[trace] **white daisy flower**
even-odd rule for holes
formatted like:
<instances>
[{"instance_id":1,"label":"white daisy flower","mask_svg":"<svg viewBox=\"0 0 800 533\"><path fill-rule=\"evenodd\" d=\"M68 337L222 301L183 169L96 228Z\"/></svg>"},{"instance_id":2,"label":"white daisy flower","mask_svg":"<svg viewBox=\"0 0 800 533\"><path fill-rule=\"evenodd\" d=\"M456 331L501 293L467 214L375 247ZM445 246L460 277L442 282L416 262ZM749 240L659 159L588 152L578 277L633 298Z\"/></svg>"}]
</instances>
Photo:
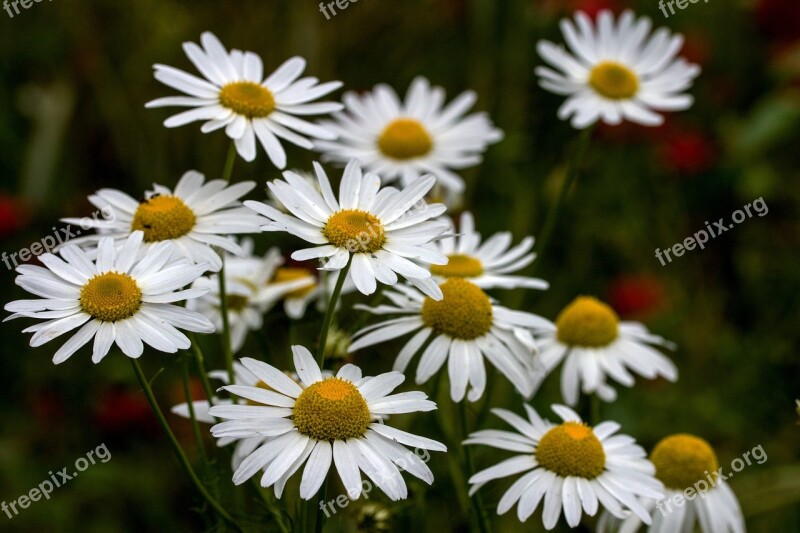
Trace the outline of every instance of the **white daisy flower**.
<instances>
[{"instance_id":1,"label":"white daisy flower","mask_svg":"<svg viewBox=\"0 0 800 533\"><path fill-rule=\"evenodd\" d=\"M186 260L170 261L174 245L169 242L158 243L143 258L140 252L144 235L138 230L131 234L118 250L112 238L104 238L99 241L96 261L92 261L87 254L75 245L68 244L59 249L58 256L48 253L38 256L46 268L25 264L17 268L16 284L42 299L20 300L6 304L5 310L15 313L5 320L22 317L46 319L46 321L27 328L23 332L34 332L29 345L38 347L76 328L81 328L54 354L53 363L60 364L94 338L92 361L96 364L105 357L114 341L128 357L137 358L143 353L143 341L157 350L170 353L191 347L189 339L176 328L203 333L213 333L214 326L203 316L172 303L201 297L207 290L196 288L177 290L191 283L209 268L206 263L194 264Z\"/></svg>"},{"instance_id":2,"label":"white daisy flower","mask_svg":"<svg viewBox=\"0 0 800 533\"><path fill-rule=\"evenodd\" d=\"M298 288L287 291L283 296L285 312L289 318L296 320L303 317L308 306L314 300L321 302L320 296L323 291L314 272L302 267L283 266L277 268L271 280L266 286L266 288L285 286L289 283L297 284Z\"/></svg>"},{"instance_id":3,"label":"white daisy flower","mask_svg":"<svg viewBox=\"0 0 800 533\"><path fill-rule=\"evenodd\" d=\"M384 415L434 410L437 406L421 392L390 393L405 380L403 374L391 372L363 379L359 367L349 364L342 367L335 377L324 377L310 352L302 346L293 346L294 361L300 384L268 364L247 358L241 360L242 364L273 391L255 387L230 385L223 388L236 396L250 401L250 405L213 406L209 411L212 416L228 420L212 427L213 436L238 438L269 437L267 441L245 459L234 473L233 481L237 486L262 470L261 487L274 486L276 496L280 497L286 482L305 463L300 486L300 497L307 500L313 498L324 482L333 462L350 499L357 499L362 491L361 469L392 501L407 498L407 489L401 469L431 485L433 473L418 456L403 446L446 452L444 444L382 424Z\"/></svg>"},{"instance_id":4,"label":"white daisy flower","mask_svg":"<svg viewBox=\"0 0 800 533\"><path fill-rule=\"evenodd\" d=\"M234 449L232 455L232 469L236 470L241 464L244 459L260 446L268 441L270 437L256 436L248 438L223 437L216 440L217 446L222 448L234 443ZM219 398L215 396L211 401L205 400L192 401L192 406L196 420L203 423L215 424L220 421L208 413L212 405L233 405L232 401L227 398ZM270 387L260 380L241 363L233 361L234 375L234 384L272 391ZM215 370L208 372L209 378L220 381L226 385L230 384L227 370ZM191 418L187 402L172 407L171 412L185 418ZM237 397L237 404L244 405L253 405L254 403ZM300 382L298 376L294 373L287 375L296 382ZM331 377L332 373L326 370L321 373L326 377Z\"/></svg>"},{"instance_id":5,"label":"white daisy flower","mask_svg":"<svg viewBox=\"0 0 800 533\"><path fill-rule=\"evenodd\" d=\"M302 291L314 281L306 278L287 279L279 283L268 284L283 263L283 256L277 248L271 248L264 257L252 257L252 240L242 244L247 256L242 258L227 255L225 265L226 299L232 352L236 353L243 347L248 331L261 330L263 323L263 315L271 309L282 297L287 297L297 291ZM205 296L188 302L187 308L197 311L211 320L219 334L223 328L218 275L198 278L192 287L203 287L209 291Z\"/></svg>"},{"instance_id":6,"label":"white daisy flower","mask_svg":"<svg viewBox=\"0 0 800 533\"><path fill-rule=\"evenodd\" d=\"M453 277L462 277L485 289L495 288L512 289L517 288L546 289L550 286L546 281L535 278L511 275L531 264L537 255L531 251L534 243L533 237L527 237L518 245L510 249L512 237L510 232L497 233L481 244L481 235L475 230L474 220L471 212L464 212L461 216L457 235L439 240L435 244L438 250L449 258L447 265L434 265L429 268L434 275L442 280Z\"/></svg>"},{"instance_id":7,"label":"white daisy flower","mask_svg":"<svg viewBox=\"0 0 800 533\"><path fill-rule=\"evenodd\" d=\"M204 134L223 128L227 136L235 141L236 148L241 157L247 161L253 161L256 156L256 137L264 148L273 164L282 170L286 165L286 155L279 138L303 148L312 149L314 145L307 136L330 140L335 139L335 134L328 129L296 117L325 114L343 109L341 104L332 102L311 102L341 87L342 83L337 81L318 84L319 79L312 77L299 78L306 66L305 58L296 57L289 59L270 75L264 79L262 59L254 52L233 50L229 54L217 38L209 31L201 35L202 48L193 42L184 43L183 47L188 57L205 79L200 78L169 66L158 64L154 66L157 80L188 95L160 98L147 103L146 107L180 106L193 108L168 118L163 124L167 127L176 127L197 121L206 121L200 129Z\"/></svg>"},{"instance_id":8,"label":"white daisy flower","mask_svg":"<svg viewBox=\"0 0 800 533\"><path fill-rule=\"evenodd\" d=\"M283 294L284 310L288 317L294 320L299 320L303 317L309 305L314 303L317 311L324 313L339 276L341 272L312 271L301 266L285 266L277 268L271 282L266 285L268 289L274 287L278 290L290 284L299 286ZM356 290L351 276L348 272L348 276L343 285L341 295L350 293ZM340 305L340 300L336 305Z\"/></svg>"},{"instance_id":9,"label":"white daisy flower","mask_svg":"<svg viewBox=\"0 0 800 533\"><path fill-rule=\"evenodd\" d=\"M656 476L666 487L666 496L662 499L644 498L642 503L651 515L652 524L646 530L651 533L693 533L699 524L700 533L744 533L746 529L743 515L736 496L726 482L717 476L718 462L713 449L706 440L687 434L677 434L665 438L657 444L649 456L656 469ZM634 533L642 527L644 521L634 514L621 519L603 512L598 523L598 533L612 531ZM691 490L687 498L687 489Z\"/></svg>"},{"instance_id":10,"label":"white daisy flower","mask_svg":"<svg viewBox=\"0 0 800 533\"><path fill-rule=\"evenodd\" d=\"M323 140L315 142L315 148L323 154L323 160L346 163L355 157L363 162L367 171L374 172L391 180L400 179L405 187L424 174L433 174L444 188L459 192L464 189L464 180L454 171L478 165L488 145L500 141L503 136L502 131L495 128L485 112L464 116L477 100L473 91L465 91L443 109L445 94L442 87L431 87L428 79L416 77L409 88L405 102L401 102L395 91L389 86L378 84L371 93L361 95L351 92L344 95L346 111L334 115L335 121L323 120L320 125L337 134L338 141Z\"/></svg>"},{"instance_id":11,"label":"white daisy flower","mask_svg":"<svg viewBox=\"0 0 800 533\"><path fill-rule=\"evenodd\" d=\"M396 291L387 290L383 294L395 305L383 305L373 308L359 304L355 307L376 314L397 314L402 316L364 328L354 334L350 352L416 332L401 350L394 364L394 371L405 372L411 359L428 342L421 356L416 373L416 383L422 384L432 377L446 361L451 385L451 398L457 402L463 400L466 394L470 402L475 402L482 396L486 383L485 358L505 376L525 398L532 395L543 375L535 359L536 347L529 329L548 323L545 319L529 313L511 310L496 304L474 283L462 278L451 278L440 285L444 298L438 302L409 287L397 284Z\"/></svg>"},{"instance_id":12,"label":"white daisy flower","mask_svg":"<svg viewBox=\"0 0 800 533\"><path fill-rule=\"evenodd\" d=\"M483 430L472 433L463 444L470 445L479 444L519 453L515 456L477 473L469 479L472 494L489 481L523 473L504 494L498 504L497 512L502 515L517 504L517 518L524 523L544 500L542 515L544 527L548 530L555 528L562 510L569 527L578 527L583 512L593 517L601 505L615 517L628 517L627 508L646 523L650 524L650 514L638 500L644 497L663 498L663 485L653 475L656 468L647 460L645 452L630 436L614 435L620 428L619 424L609 421L599 424L593 428L586 425L574 411L562 405L553 405L552 409L564 422L558 425L542 419L531 406L524 405L528 420L504 409L491 409L493 413L513 427L517 432L498 430Z\"/></svg>"},{"instance_id":13,"label":"white daisy flower","mask_svg":"<svg viewBox=\"0 0 800 533\"><path fill-rule=\"evenodd\" d=\"M319 182L313 172L297 169L291 169L289 170L305 181L307 185L321 194L321 190ZM285 207L278 197L269 189L267 189L267 203L286 214L291 214L289 210Z\"/></svg>"},{"instance_id":14,"label":"white daisy flower","mask_svg":"<svg viewBox=\"0 0 800 533\"><path fill-rule=\"evenodd\" d=\"M605 10L598 15L596 26L588 15L577 11L574 23L567 19L562 20L561 29L570 51L545 40L539 41L537 49L541 57L554 68L541 66L536 69L542 87L551 92L568 97L557 113L563 121L570 118L573 126L582 129L600 120L608 124L615 125L627 120L647 126L656 126L663 123L663 116L656 111L676 111L688 109L693 103L692 95L684 94L701 71L698 66L676 57L683 44L683 36L662 28L650 35L652 23L648 17L636 18L632 11L625 11L616 22L611 11Z\"/></svg>"},{"instance_id":15,"label":"white daisy flower","mask_svg":"<svg viewBox=\"0 0 800 533\"><path fill-rule=\"evenodd\" d=\"M283 173L285 180L276 180L267 184L293 216L286 215L270 205L253 201L244 202L246 206L268 218L262 231L285 231L311 243L314 247L295 251L291 257L298 261L324 259L323 271L339 271L352 262L349 272L356 287L363 294L374 294L378 282L389 285L397 284L399 274L432 296L441 298L441 294L429 271L415 263L445 264L448 258L425 245L449 229L445 222L433 220L447 209L441 204L428 205L422 199L435 183L433 176L424 177L400 191L392 187L381 188L381 179L375 174L362 175L360 163L354 159L346 167L340 186L339 199L335 197L326 173L318 163L314 164L321 194L298 175L289 171Z\"/></svg>"},{"instance_id":16,"label":"white daisy flower","mask_svg":"<svg viewBox=\"0 0 800 533\"><path fill-rule=\"evenodd\" d=\"M536 329L535 334L540 351L540 362L548 374L564 360L561 376L561 392L565 402L573 406L577 404L580 390L585 394L597 394L602 401L611 402L616 399L616 390L605 381L607 376L624 386L631 387L634 383L634 378L629 370L648 379L654 379L660 376L672 382L676 382L678 375L677 367L665 356L649 345L658 345L674 350L674 344L656 335L651 334L644 325L634 322L622 322L611 307L593 297L580 296L562 310L554 324L546 320L546 327Z\"/></svg>"},{"instance_id":17,"label":"white daisy flower","mask_svg":"<svg viewBox=\"0 0 800 533\"><path fill-rule=\"evenodd\" d=\"M85 228L95 228L100 234L72 239L73 244L93 244L101 238L109 236L119 243L127 239L133 231L142 231L144 235L142 253L147 254L156 244L166 241L174 242L174 258L185 257L196 263L207 262L210 270L216 272L222 268L222 260L213 247L218 247L239 256L246 254L229 234L258 233L261 220L237 201L255 187L255 182L250 181L229 185L224 180L212 180L204 183L204 176L196 171L188 171L181 178L173 191L162 185L154 184L154 190L146 192L144 200L140 202L122 191L111 189L101 189L88 197L89 201L104 212L109 209L115 214L110 220L67 218L61 220L71 224L80 224Z\"/></svg>"}]
</instances>

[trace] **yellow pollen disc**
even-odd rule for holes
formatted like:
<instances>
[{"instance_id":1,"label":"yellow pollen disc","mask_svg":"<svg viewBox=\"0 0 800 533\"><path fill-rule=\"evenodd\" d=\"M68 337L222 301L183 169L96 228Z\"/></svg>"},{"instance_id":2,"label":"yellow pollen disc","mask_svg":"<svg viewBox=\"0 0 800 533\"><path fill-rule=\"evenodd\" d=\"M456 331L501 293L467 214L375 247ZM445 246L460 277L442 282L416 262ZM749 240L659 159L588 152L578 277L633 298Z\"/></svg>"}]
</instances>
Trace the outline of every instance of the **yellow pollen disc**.
<instances>
[{"instance_id":1,"label":"yellow pollen disc","mask_svg":"<svg viewBox=\"0 0 800 533\"><path fill-rule=\"evenodd\" d=\"M167 195L158 195L140 203L134 215L131 226L132 231L140 230L144 232L144 242L152 242L176 239L190 232L195 225L196 219L194 212L178 197Z\"/></svg>"},{"instance_id":2,"label":"yellow pollen disc","mask_svg":"<svg viewBox=\"0 0 800 533\"><path fill-rule=\"evenodd\" d=\"M576 422L566 422L551 429L540 439L535 453L536 459L541 466L563 477L573 476L588 479L597 478L605 469L605 453L602 445L591 428L584 424Z\"/></svg>"},{"instance_id":3,"label":"yellow pollen disc","mask_svg":"<svg viewBox=\"0 0 800 533\"><path fill-rule=\"evenodd\" d=\"M433 141L424 126L418 121L414 119L402 118L393 121L382 132L378 140L378 147L383 154L393 159L404 160L423 156L429 153L433 146Z\"/></svg>"},{"instance_id":4,"label":"yellow pollen disc","mask_svg":"<svg viewBox=\"0 0 800 533\"><path fill-rule=\"evenodd\" d=\"M293 411L293 420L299 432L315 440L344 440L363 436L371 422L370 412L366 401L358 389L351 382L331 377L315 383L304 389L296 401Z\"/></svg>"},{"instance_id":5,"label":"yellow pollen disc","mask_svg":"<svg viewBox=\"0 0 800 533\"><path fill-rule=\"evenodd\" d=\"M432 274L444 277L460 277L469 278L478 277L483 274L483 266L479 259L467 255L459 254L449 255L449 262L445 265L432 265L430 269Z\"/></svg>"},{"instance_id":6,"label":"yellow pollen disc","mask_svg":"<svg viewBox=\"0 0 800 533\"><path fill-rule=\"evenodd\" d=\"M435 332L445 334L452 338L464 340L470 340L480 337L488 333L493 323L493 313L490 299L478 286L462 278L451 278L440 285L444 298L438 302L427 296L422 307L422 319L426 326L433 328Z\"/></svg>"},{"instance_id":7,"label":"yellow pollen disc","mask_svg":"<svg viewBox=\"0 0 800 533\"><path fill-rule=\"evenodd\" d=\"M707 476L715 477L718 466L718 462L714 450L706 440L689 434L675 434L662 439L654 448L650 455L650 459L656 468L656 476L668 488L682 491L692 486L700 480L707 480Z\"/></svg>"},{"instance_id":8,"label":"yellow pollen disc","mask_svg":"<svg viewBox=\"0 0 800 533\"><path fill-rule=\"evenodd\" d=\"M609 62L603 62L594 67L589 76L589 84L599 94L607 98L615 100L629 99L637 94L639 87L639 80L636 74L627 67L619 63L607 61Z\"/></svg>"},{"instance_id":9,"label":"yellow pollen disc","mask_svg":"<svg viewBox=\"0 0 800 533\"><path fill-rule=\"evenodd\" d=\"M128 275L115 272L111 272L94 276L81 288L80 302L82 309L94 318L106 322L113 322L126 319L132 316L140 309L142 301L142 293L134 279Z\"/></svg>"},{"instance_id":10,"label":"yellow pollen disc","mask_svg":"<svg viewBox=\"0 0 800 533\"><path fill-rule=\"evenodd\" d=\"M221 105L232 110L236 113L251 118L261 118L270 115L276 107L274 97L270 90L258 83L247 81L229 83L222 87L219 94L219 98Z\"/></svg>"},{"instance_id":11,"label":"yellow pollen disc","mask_svg":"<svg viewBox=\"0 0 800 533\"><path fill-rule=\"evenodd\" d=\"M557 339L566 345L593 348L600 348L608 345L618 337L618 317L611 307L592 297L580 296L562 310L556 321L557 331Z\"/></svg>"},{"instance_id":12,"label":"yellow pollen disc","mask_svg":"<svg viewBox=\"0 0 800 533\"><path fill-rule=\"evenodd\" d=\"M280 267L276 271L271 283L281 283L299 280L311 277L313 275L307 270L302 268ZM302 298L314 291L316 284L315 282L311 282L307 287L305 287L291 291L290 293L286 294L285 298Z\"/></svg>"},{"instance_id":13,"label":"yellow pollen disc","mask_svg":"<svg viewBox=\"0 0 800 533\"><path fill-rule=\"evenodd\" d=\"M327 221L322 230L323 236L333 245L347 249L350 253L373 253L380 249L386 241L385 233L382 222L370 213L362 210L346 209L334 213Z\"/></svg>"}]
</instances>

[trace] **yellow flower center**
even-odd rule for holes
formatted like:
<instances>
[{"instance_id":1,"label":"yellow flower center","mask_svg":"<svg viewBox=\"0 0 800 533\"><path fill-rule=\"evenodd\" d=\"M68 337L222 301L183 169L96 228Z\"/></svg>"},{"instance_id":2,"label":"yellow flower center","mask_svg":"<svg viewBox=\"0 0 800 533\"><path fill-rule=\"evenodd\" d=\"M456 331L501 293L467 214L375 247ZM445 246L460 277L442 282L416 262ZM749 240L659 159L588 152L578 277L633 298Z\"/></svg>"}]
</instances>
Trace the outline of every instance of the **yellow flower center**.
<instances>
[{"instance_id":1,"label":"yellow flower center","mask_svg":"<svg viewBox=\"0 0 800 533\"><path fill-rule=\"evenodd\" d=\"M540 465L562 477L570 476L591 479L595 478L603 472L605 467L605 453L602 445L591 428L582 423L574 422L566 422L551 429L540 439L535 453L536 459Z\"/></svg>"},{"instance_id":2,"label":"yellow flower center","mask_svg":"<svg viewBox=\"0 0 800 533\"><path fill-rule=\"evenodd\" d=\"M656 468L656 476L668 488L682 491L692 486L698 481L706 479L709 474L715 475L718 468L718 462L714 450L706 440L689 434L675 434L662 439L654 448L650 455L650 459Z\"/></svg>"},{"instance_id":3,"label":"yellow flower center","mask_svg":"<svg viewBox=\"0 0 800 533\"><path fill-rule=\"evenodd\" d=\"M639 80L636 74L627 67L619 63L609 61L598 64L591 72L589 78L589 84L599 94L607 98L615 100L629 99L637 94L639 87Z\"/></svg>"},{"instance_id":4,"label":"yellow flower center","mask_svg":"<svg viewBox=\"0 0 800 533\"><path fill-rule=\"evenodd\" d=\"M488 333L493 323L493 313L490 299L478 286L462 278L451 278L440 285L444 297L439 302L427 297L423 303L422 310L422 319L426 326L433 328L435 332L444 334L452 338L470 340L480 337Z\"/></svg>"},{"instance_id":5,"label":"yellow flower center","mask_svg":"<svg viewBox=\"0 0 800 533\"><path fill-rule=\"evenodd\" d=\"M370 412L366 401L358 389L351 382L331 377L315 383L304 389L296 401L293 411L293 420L300 433L316 440L344 440L363 436L371 422Z\"/></svg>"},{"instance_id":6,"label":"yellow flower center","mask_svg":"<svg viewBox=\"0 0 800 533\"><path fill-rule=\"evenodd\" d=\"M176 239L190 232L195 225L196 219L194 212L178 197L167 195L158 195L140 203L134 215L131 226L132 231L140 230L144 232L144 242L152 242Z\"/></svg>"},{"instance_id":7,"label":"yellow flower center","mask_svg":"<svg viewBox=\"0 0 800 533\"><path fill-rule=\"evenodd\" d=\"M373 253L381 248L386 240L385 233L382 222L370 213L362 210L346 209L334 213L327 221L322 230L323 236L333 245L347 249L350 253Z\"/></svg>"},{"instance_id":8,"label":"yellow flower center","mask_svg":"<svg viewBox=\"0 0 800 533\"><path fill-rule=\"evenodd\" d=\"M296 281L302 279L309 278L310 282L308 286L294 290L286 294L285 298L303 298L312 292L315 288L316 284L312 275L308 270L301 268L281 267L276 270L272 283L280 283Z\"/></svg>"},{"instance_id":9,"label":"yellow flower center","mask_svg":"<svg viewBox=\"0 0 800 533\"><path fill-rule=\"evenodd\" d=\"M566 345L593 348L600 348L608 345L618 337L618 326L619 320L617 314L607 305L592 297L580 296L560 312L556 322L557 330L557 339Z\"/></svg>"},{"instance_id":10,"label":"yellow flower center","mask_svg":"<svg viewBox=\"0 0 800 533\"><path fill-rule=\"evenodd\" d=\"M80 303L83 310L94 318L106 322L113 322L126 319L132 316L140 309L142 301L142 292L133 278L128 275L115 272L110 272L103 274L97 275L92 278L81 288Z\"/></svg>"},{"instance_id":11,"label":"yellow flower center","mask_svg":"<svg viewBox=\"0 0 800 533\"><path fill-rule=\"evenodd\" d=\"M383 131L378 140L378 147L384 155L397 160L405 160L423 156L429 153L433 146L433 142L428 132L420 122L414 119L404 118L399 118L390 123Z\"/></svg>"},{"instance_id":12,"label":"yellow flower center","mask_svg":"<svg viewBox=\"0 0 800 533\"><path fill-rule=\"evenodd\" d=\"M271 91L262 85L251 81L242 81L225 84L220 91L219 98L221 105L232 110L236 113L251 118L259 118L268 116L274 111L276 106L274 97Z\"/></svg>"},{"instance_id":13,"label":"yellow flower center","mask_svg":"<svg viewBox=\"0 0 800 533\"><path fill-rule=\"evenodd\" d=\"M430 269L432 274L444 277L460 277L469 278L478 277L483 274L483 266L479 259L467 255L459 254L453 254L448 257L449 261L446 265L432 265Z\"/></svg>"},{"instance_id":14,"label":"yellow flower center","mask_svg":"<svg viewBox=\"0 0 800 533\"><path fill-rule=\"evenodd\" d=\"M232 294L234 295L227 295L226 302L228 311L235 311L239 312L245 309L249 302L248 296Z\"/></svg>"}]
</instances>

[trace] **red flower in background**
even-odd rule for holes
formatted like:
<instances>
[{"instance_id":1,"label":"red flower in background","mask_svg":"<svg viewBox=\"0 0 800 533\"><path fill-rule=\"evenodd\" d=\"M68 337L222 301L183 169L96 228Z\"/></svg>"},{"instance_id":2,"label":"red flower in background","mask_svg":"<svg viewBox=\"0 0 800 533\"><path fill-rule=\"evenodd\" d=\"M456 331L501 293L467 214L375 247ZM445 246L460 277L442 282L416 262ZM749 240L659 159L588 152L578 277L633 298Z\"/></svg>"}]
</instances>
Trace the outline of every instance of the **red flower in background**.
<instances>
[{"instance_id":1,"label":"red flower in background","mask_svg":"<svg viewBox=\"0 0 800 533\"><path fill-rule=\"evenodd\" d=\"M610 10L616 12L620 11L618 0L544 0L544 3L536 2L535 6L545 14L555 16L564 16L571 15L577 11L582 11L588 14L591 18L595 19L601 10Z\"/></svg>"},{"instance_id":2,"label":"red flower in background","mask_svg":"<svg viewBox=\"0 0 800 533\"><path fill-rule=\"evenodd\" d=\"M800 39L800 2L796 0L759 0L756 6L756 16L759 28L768 39L784 44Z\"/></svg>"},{"instance_id":3,"label":"red flower in background","mask_svg":"<svg viewBox=\"0 0 800 533\"><path fill-rule=\"evenodd\" d=\"M687 126L677 125L666 128L663 140L658 150L659 162L668 169L683 175L695 175L709 170L717 160L717 148L713 139L703 131L697 128Z\"/></svg>"},{"instance_id":4,"label":"red flower in background","mask_svg":"<svg viewBox=\"0 0 800 533\"><path fill-rule=\"evenodd\" d=\"M29 210L23 201L19 198L4 192L0 192L0 238L10 237L19 231L22 227L26 226L30 218Z\"/></svg>"},{"instance_id":5,"label":"red flower in background","mask_svg":"<svg viewBox=\"0 0 800 533\"><path fill-rule=\"evenodd\" d=\"M611 283L608 292L608 301L621 317L626 319L633 318L643 318L651 315L662 309L666 302L666 290L660 279L651 275L642 274L638 275L627 275L621 276Z\"/></svg>"},{"instance_id":6,"label":"red flower in background","mask_svg":"<svg viewBox=\"0 0 800 533\"><path fill-rule=\"evenodd\" d=\"M65 400L61 394L52 390L37 390L29 399L28 403L29 407L29 411L41 426L52 429L53 425L63 421L66 414L65 409Z\"/></svg>"},{"instance_id":7,"label":"red flower in background","mask_svg":"<svg viewBox=\"0 0 800 533\"><path fill-rule=\"evenodd\" d=\"M635 143L652 142L658 137L657 133L660 128L649 127L640 125L629 121L624 121L617 125L610 125L600 121L596 126L596 135L598 139L615 144L622 144Z\"/></svg>"},{"instance_id":8,"label":"red flower in background","mask_svg":"<svg viewBox=\"0 0 800 533\"><path fill-rule=\"evenodd\" d=\"M156 420L143 393L137 389L115 386L101 391L93 413L93 419L100 431L110 433L142 433L157 434L159 430Z\"/></svg>"},{"instance_id":9,"label":"red flower in background","mask_svg":"<svg viewBox=\"0 0 800 533\"><path fill-rule=\"evenodd\" d=\"M572 0L571 5L573 11L582 11L588 14L593 20L598 15L600 11L605 10L618 11L618 6L616 0Z\"/></svg>"}]
</instances>

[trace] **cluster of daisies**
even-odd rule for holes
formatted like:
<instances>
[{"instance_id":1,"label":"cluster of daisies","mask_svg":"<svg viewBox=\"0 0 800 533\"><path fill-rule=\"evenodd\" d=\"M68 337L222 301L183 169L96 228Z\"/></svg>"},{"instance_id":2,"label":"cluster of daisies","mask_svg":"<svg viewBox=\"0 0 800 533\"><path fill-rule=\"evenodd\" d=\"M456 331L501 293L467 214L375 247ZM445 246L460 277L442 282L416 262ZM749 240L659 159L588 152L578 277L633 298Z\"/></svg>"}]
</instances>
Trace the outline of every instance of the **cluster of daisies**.
<instances>
[{"instance_id":1,"label":"cluster of daisies","mask_svg":"<svg viewBox=\"0 0 800 533\"><path fill-rule=\"evenodd\" d=\"M91 341L92 361L99 363L115 343L128 358L140 358L146 345L167 354L191 348L189 333L222 333L230 353L241 352L250 333L264 328L264 315L280 305L291 320L304 319L310 306L331 317L342 293L379 294L380 299L354 308L383 319L350 334L346 348L351 354L400 338L403 343L390 372L370 377L353 364L326 371L323 345L315 358L305 346L293 346L294 368L285 370L249 356L209 374L226 394L173 407L175 413L209 423L219 446L233 445L233 483L238 485L255 476L280 499L287 481L301 469L300 498L313 499L334 467L350 499L360 497L363 473L393 501L408 497L402 470L430 485L433 472L410 448L446 452L442 443L389 426L387 416L437 409L423 391L395 392L416 359L415 382L421 385L446 373L452 402L475 402L486 396L488 363L519 393L525 417L500 408L491 411L514 430L482 429L471 434L462 444L489 446L517 454L470 477L472 494L491 480L516 476L496 508L501 515L515 506L523 523L541 506L544 527L554 528L562 514L571 528L603 509L598 527L634 531L644 523L654 531L692 531L698 522L704 531L744 531L737 500L722 479L689 504L663 516L656 504L717 470L715 451L699 437L680 434L667 437L648 455L612 421L590 426L572 409L584 393L608 402L616 399L615 383L631 388L636 376L677 380L676 366L659 350L672 345L640 324L621 321L612 308L591 296L577 296L552 322L535 314L501 305L490 293L504 289L548 289L547 282L520 274L535 260L532 236L515 243L508 231L482 238L469 211L452 221L438 199L464 191L460 170L479 164L486 149L504 137L484 112L468 114L477 96L467 91L446 104L444 90L419 77L412 82L404 99L385 84L363 94L346 93L341 102L318 101L343 85L302 76L306 61L291 57L268 76L257 53L226 49L212 33L203 33L200 44L186 43L183 49L200 76L165 65L155 65L155 79L184 94L149 101L147 107L187 107L163 123L170 128L201 120L203 134L222 128L243 160L255 160L260 145L276 168L287 168L286 142L321 154L320 161L342 167L337 189L319 162L309 172L286 170L281 179L270 182L266 201L243 200L257 184L206 178L197 171L186 172L172 189L158 184L139 201L119 190L101 189L88 198L97 208L113 210L113 220L94 221L96 231L39 257L43 266L22 265L16 283L38 298L8 303L9 318L34 318L32 347L72 333L53 358L59 365ZM628 120L651 126L662 122L658 111L687 109L693 101L685 92L700 69L677 57L683 38L664 29L651 33L650 19L602 12L595 22L582 12L560 25L568 48L544 41L537 48L548 65L537 68L542 88L567 97L558 114L580 129L599 121L615 124ZM529 404L542 382L560 366L562 403L551 406L560 421L545 420ZM258 256L253 240L240 235L283 231L307 243L286 256L274 246Z\"/></svg>"}]
</instances>

